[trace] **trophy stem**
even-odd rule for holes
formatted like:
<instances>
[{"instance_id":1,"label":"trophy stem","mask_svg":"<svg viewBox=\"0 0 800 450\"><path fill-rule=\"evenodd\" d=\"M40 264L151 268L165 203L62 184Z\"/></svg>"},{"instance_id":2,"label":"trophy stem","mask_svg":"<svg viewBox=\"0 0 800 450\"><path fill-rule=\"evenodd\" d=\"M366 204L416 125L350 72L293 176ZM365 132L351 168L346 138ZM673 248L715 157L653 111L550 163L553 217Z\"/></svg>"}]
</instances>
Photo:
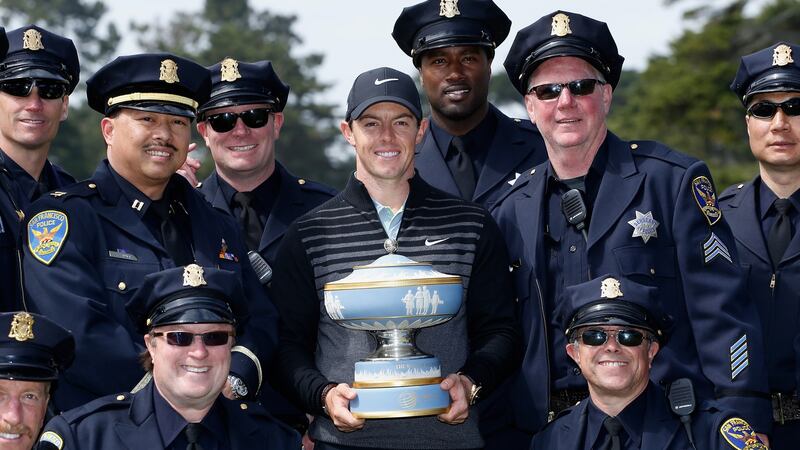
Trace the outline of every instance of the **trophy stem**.
<instances>
[{"instance_id":1,"label":"trophy stem","mask_svg":"<svg viewBox=\"0 0 800 450\"><path fill-rule=\"evenodd\" d=\"M398 358L422 358L431 356L418 350L413 342L417 331L416 329L406 329L402 330L394 329L393 330L377 331L372 332L377 340L378 346L375 352L369 355L365 360L397 359Z\"/></svg>"}]
</instances>

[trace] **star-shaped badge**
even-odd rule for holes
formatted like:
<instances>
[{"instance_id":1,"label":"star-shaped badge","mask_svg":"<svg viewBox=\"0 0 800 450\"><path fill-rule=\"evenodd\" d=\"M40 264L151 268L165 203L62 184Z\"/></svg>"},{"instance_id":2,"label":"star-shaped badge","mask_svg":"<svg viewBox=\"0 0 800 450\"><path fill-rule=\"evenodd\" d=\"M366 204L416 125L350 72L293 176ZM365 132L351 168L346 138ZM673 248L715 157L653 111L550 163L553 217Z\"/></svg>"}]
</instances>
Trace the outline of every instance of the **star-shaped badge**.
<instances>
[{"instance_id":1,"label":"star-shaped badge","mask_svg":"<svg viewBox=\"0 0 800 450\"><path fill-rule=\"evenodd\" d=\"M634 228L632 237L641 237L646 244L651 237L653 238L657 237L657 227L659 226L659 222L654 219L651 211L644 214L638 211L635 211L636 219L626 222Z\"/></svg>"}]
</instances>

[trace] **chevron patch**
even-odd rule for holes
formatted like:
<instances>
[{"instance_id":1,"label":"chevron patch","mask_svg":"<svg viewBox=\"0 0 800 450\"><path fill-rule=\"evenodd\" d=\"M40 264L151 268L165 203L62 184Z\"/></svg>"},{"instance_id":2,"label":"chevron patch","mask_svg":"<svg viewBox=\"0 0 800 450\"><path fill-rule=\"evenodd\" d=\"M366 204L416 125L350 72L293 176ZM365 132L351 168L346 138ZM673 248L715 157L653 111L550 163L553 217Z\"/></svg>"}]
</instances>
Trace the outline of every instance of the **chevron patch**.
<instances>
[{"instance_id":1,"label":"chevron patch","mask_svg":"<svg viewBox=\"0 0 800 450\"><path fill-rule=\"evenodd\" d=\"M747 341L747 336L745 334L740 338L730 347L731 375L731 380L734 380L749 364Z\"/></svg>"},{"instance_id":2,"label":"chevron patch","mask_svg":"<svg viewBox=\"0 0 800 450\"><path fill-rule=\"evenodd\" d=\"M730 263L732 263L732 259L729 251L725 244L720 240L716 234L712 232L709 238L703 243L704 262L707 264L716 258L721 257L725 259Z\"/></svg>"}]
</instances>

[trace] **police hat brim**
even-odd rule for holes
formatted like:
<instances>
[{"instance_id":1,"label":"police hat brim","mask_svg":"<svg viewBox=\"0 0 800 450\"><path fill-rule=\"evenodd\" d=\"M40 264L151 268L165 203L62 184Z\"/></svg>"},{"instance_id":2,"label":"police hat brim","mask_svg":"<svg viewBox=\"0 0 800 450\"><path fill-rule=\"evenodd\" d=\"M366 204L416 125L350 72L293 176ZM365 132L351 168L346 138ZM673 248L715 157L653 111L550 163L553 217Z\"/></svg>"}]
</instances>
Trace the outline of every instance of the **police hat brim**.
<instances>
[{"instance_id":1,"label":"police hat brim","mask_svg":"<svg viewBox=\"0 0 800 450\"><path fill-rule=\"evenodd\" d=\"M10 73L7 75L0 75L0 81L33 78L40 79L57 80L69 85L69 80L58 74L45 69L44 68L32 67Z\"/></svg>"},{"instance_id":2,"label":"police hat brim","mask_svg":"<svg viewBox=\"0 0 800 450\"><path fill-rule=\"evenodd\" d=\"M435 49L457 46L479 46L492 50L490 57L494 55L493 50L497 45L484 30L485 26L481 22L463 19L455 21L444 21L436 22L419 30L414 41L417 45L409 52L418 68L422 53Z\"/></svg>"},{"instance_id":3,"label":"police hat brim","mask_svg":"<svg viewBox=\"0 0 800 450\"><path fill-rule=\"evenodd\" d=\"M278 103L274 97L263 95L248 93L232 93L228 95L213 99L198 109L198 116L202 118L209 111L215 109L227 107L245 105L269 105L273 112L281 112L277 107Z\"/></svg>"},{"instance_id":4,"label":"police hat brim","mask_svg":"<svg viewBox=\"0 0 800 450\"><path fill-rule=\"evenodd\" d=\"M654 317L644 308L640 305L622 300L601 300L587 304L576 312L565 332L568 335L577 329L589 326L598 326L613 325L628 326L646 330L663 342L664 334L662 328Z\"/></svg>"},{"instance_id":5,"label":"police hat brim","mask_svg":"<svg viewBox=\"0 0 800 450\"><path fill-rule=\"evenodd\" d=\"M52 381L58 379L59 367L67 367L72 361L73 354L69 352L68 344L75 345L70 337L63 345L53 349L43 347L32 343L24 348L18 345L7 348L0 347L0 379L35 381Z\"/></svg>"},{"instance_id":6,"label":"police hat brim","mask_svg":"<svg viewBox=\"0 0 800 450\"><path fill-rule=\"evenodd\" d=\"M207 290L201 293L197 290L186 296L179 294L175 299L167 299L152 311L145 326L148 329L166 325L210 323L220 323L235 324L235 317L227 302L216 292Z\"/></svg>"},{"instance_id":7,"label":"police hat brim","mask_svg":"<svg viewBox=\"0 0 800 450\"><path fill-rule=\"evenodd\" d=\"M134 103L122 103L109 108L106 112L106 116L109 116L116 111L122 108L153 112L163 114L185 117L193 120L196 116L195 109L179 104L156 102L136 102Z\"/></svg>"},{"instance_id":8,"label":"police hat brim","mask_svg":"<svg viewBox=\"0 0 800 450\"><path fill-rule=\"evenodd\" d=\"M366 109L375 104L383 102L391 102L399 104L407 108L417 120L421 120L422 116L421 112L417 107L407 100L396 96L380 96L376 97L373 97L366 100L355 107L347 116L345 120L347 121L356 120L361 116Z\"/></svg>"},{"instance_id":9,"label":"police hat brim","mask_svg":"<svg viewBox=\"0 0 800 450\"><path fill-rule=\"evenodd\" d=\"M800 92L800 73L785 71L776 71L765 75L751 83L747 90L743 100L744 104L747 105L754 95L758 94L778 92Z\"/></svg>"}]
</instances>

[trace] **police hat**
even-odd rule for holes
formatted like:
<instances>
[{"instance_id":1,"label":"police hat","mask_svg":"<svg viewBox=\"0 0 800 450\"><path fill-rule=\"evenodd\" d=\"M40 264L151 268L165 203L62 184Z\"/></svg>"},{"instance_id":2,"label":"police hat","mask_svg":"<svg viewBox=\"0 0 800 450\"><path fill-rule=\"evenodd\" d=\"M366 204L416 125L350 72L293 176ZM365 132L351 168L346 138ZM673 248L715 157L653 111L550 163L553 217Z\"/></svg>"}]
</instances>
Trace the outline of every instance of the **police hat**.
<instances>
[{"instance_id":1,"label":"police hat","mask_svg":"<svg viewBox=\"0 0 800 450\"><path fill-rule=\"evenodd\" d=\"M95 73L87 82L87 95L89 107L107 116L121 107L194 118L198 106L208 100L211 86L210 73L206 68L191 60L167 53L149 53L118 57Z\"/></svg>"},{"instance_id":2,"label":"police hat","mask_svg":"<svg viewBox=\"0 0 800 450\"><path fill-rule=\"evenodd\" d=\"M545 16L518 32L504 64L511 82L522 95L527 94L528 80L535 69L545 60L556 57L571 56L582 58L600 71L611 86L615 89L620 77L624 58L618 54L618 49L606 23L578 14L559 10Z\"/></svg>"},{"instance_id":3,"label":"police hat","mask_svg":"<svg viewBox=\"0 0 800 450\"><path fill-rule=\"evenodd\" d=\"M234 272L191 264L184 267L177 267L150 274L145 277L142 285L126 305L126 310L140 333L145 333L155 327L174 324L223 323L236 324L238 319L247 314L247 308L244 302L244 294L238 275Z\"/></svg>"},{"instance_id":4,"label":"police hat","mask_svg":"<svg viewBox=\"0 0 800 450\"><path fill-rule=\"evenodd\" d=\"M0 80L27 78L53 79L65 82L69 85L69 94L77 86L80 76L80 68L77 50L72 40L61 36L34 25L30 25L7 32L7 40L8 52L0 65Z\"/></svg>"},{"instance_id":5,"label":"police hat","mask_svg":"<svg viewBox=\"0 0 800 450\"><path fill-rule=\"evenodd\" d=\"M253 63L241 62L231 58L225 58L219 63L208 68L211 73L212 88L209 100L200 107L198 111L200 113L216 108L246 104L265 103L271 104L274 111L279 112L283 110L286 105L290 87L282 82L274 70L271 61L260 61Z\"/></svg>"},{"instance_id":6,"label":"police hat","mask_svg":"<svg viewBox=\"0 0 800 450\"><path fill-rule=\"evenodd\" d=\"M71 333L65 329L43 316L26 312L0 313L0 379L36 381L51 381L57 379L60 371L64 370L73 362L75 347L75 342Z\"/></svg>"},{"instance_id":7,"label":"police hat","mask_svg":"<svg viewBox=\"0 0 800 450\"><path fill-rule=\"evenodd\" d=\"M730 88L746 106L751 97L756 94L774 92L800 92L800 62L794 59L800 60L800 46L784 42L779 42L767 48L741 58L741 62L736 76L731 84Z\"/></svg>"},{"instance_id":8,"label":"police hat","mask_svg":"<svg viewBox=\"0 0 800 450\"><path fill-rule=\"evenodd\" d=\"M407 74L388 67L382 67L364 72L356 78L348 96L347 104L346 121L358 119L365 110L374 104L381 102L393 102L406 106L419 121L422 117L422 111L419 94L413 81Z\"/></svg>"},{"instance_id":9,"label":"police hat","mask_svg":"<svg viewBox=\"0 0 800 450\"><path fill-rule=\"evenodd\" d=\"M395 24L392 36L400 47L407 55L412 56L415 66L419 67L421 53L427 50L452 46L483 46L490 50L490 58L494 55L494 49L504 41L510 31L511 21L499 7L491 0L429 0L403 9Z\"/></svg>"},{"instance_id":10,"label":"police hat","mask_svg":"<svg viewBox=\"0 0 800 450\"><path fill-rule=\"evenodd\" d=\"M657 299L657 289L634 282L626 278L609 275L605 275L583 283L568 287L564 291L557 313L565 329L565 334L568 335L578 328L587 326L614 325L630 326L647 330L657 337L663 344L667 336L667 330L672 320L663 312Z\"/></svg>"}]
</instances>

